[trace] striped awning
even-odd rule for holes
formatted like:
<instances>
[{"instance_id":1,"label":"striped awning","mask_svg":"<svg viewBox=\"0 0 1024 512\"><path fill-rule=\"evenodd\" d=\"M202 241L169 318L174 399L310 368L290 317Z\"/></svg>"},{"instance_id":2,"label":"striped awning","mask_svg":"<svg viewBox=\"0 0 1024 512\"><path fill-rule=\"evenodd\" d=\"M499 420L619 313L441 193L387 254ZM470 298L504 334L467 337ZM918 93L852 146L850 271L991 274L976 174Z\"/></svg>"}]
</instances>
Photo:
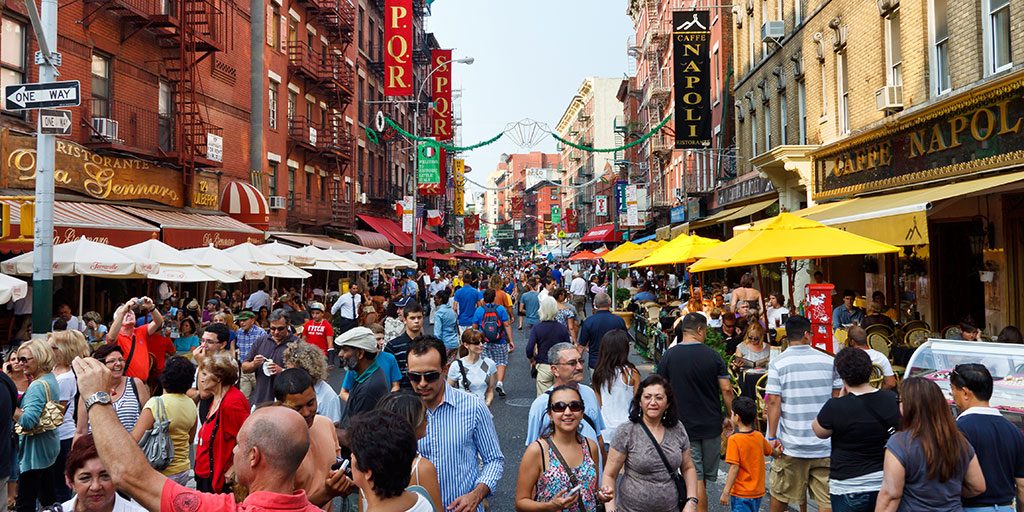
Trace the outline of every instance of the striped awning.
<instances>
[{"instance_id":1,"label":"striped awning","mask_svg":"<svg viewBox=\"0 0 1024 512\"><path fill-rule=\"evenodd\" d=\"M221 202L221 210L237 220L261 230L269 230L269 206L266 198L258 188L248 183L236 181L228 182L222 193Z\"/></svg>"},{"instance_id":2,"label":"striped awning","mask_svg":"<svg viewBox=\"0 0 1024 512\"><path fill-rule=\"evenodd\" d=\"M372 231L362 230L350 230L345 231L352 236L363 246L375 249L389 250L390 244L386 236Z\"/></svg>"},{"instance_id":3,"label":"striped awning","mask_svg":"<svg viewBox=\"0 0 1024 512\"><path fill-rule=\"evenodd\" d=\"M126 247L158 236L159 229L148 223L124 212L114 206L98 203L55 201L53 214L54 228L54 244L70 242L85 237L93 241L119 247ZM32 239L23 242L18 242L10 240L0 243L0 251L10 252L32 250ZM16 235L20 230L20 209L17 203L10 202L12 233Z\"/></svg>"},{"instance_id":4,"label":"striped awning","mask_svg":"<svg viewBox=\"0 0 1024 512\"><path fill-rule=\"evenodd\" d=\"M178 249L201 247L212 244L219 248L231 247L245 242L262 243L266 240L264 232L228 216L214 213L208 214L161 210L124 206L119 206L120 209L138 218L143 219L160 227L162 241Z\"/></svg>"}]
</instances>

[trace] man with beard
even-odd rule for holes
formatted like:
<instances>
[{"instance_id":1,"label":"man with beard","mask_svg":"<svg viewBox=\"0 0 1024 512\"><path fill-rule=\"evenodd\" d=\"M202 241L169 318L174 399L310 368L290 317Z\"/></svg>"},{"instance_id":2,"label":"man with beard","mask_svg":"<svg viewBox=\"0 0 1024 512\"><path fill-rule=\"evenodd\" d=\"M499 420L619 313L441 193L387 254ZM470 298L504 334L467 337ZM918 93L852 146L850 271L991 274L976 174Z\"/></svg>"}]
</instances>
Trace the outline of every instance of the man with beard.
<instances>
[{"instance_id":1,"label":"man with beard","mask_svg":"<svg viewBox=\"0 0 1024 512\"><path fill-rule=\"evenodd\" d=\"M107 344L117 344L121 349L125 358L125 368L124 372L127 377L138 378L144 381L148 380L149 368L148 339L162 327L163 317L150 298L144 297L141 299L133 298L118 308L113 315L113 321L107 336ZM138 306L143 315L152 313L152 321L136 328L136 314L134 309Z\"/></svg>"},{"instance_id":2,"label":"man with beard","mask_svg":"<svg viewBox=\"0 0 1024 512\"><path fill-rule=\"evenodd\" d=\"M317 402L313 379L305 369L291 368L280 373L274 383L274 398L278 404L298 412L304 418L309 434L309 449L295 473L295 488L305 490L310 502L322 507L334 497L325 482L331 476L331 467L341 454L338 436L333 423L327 417L316 414Z\"/></svg>"},{"instance_id":3,"label":"man with beard","mask_svg":"<svg viewBox=\"0 0 1024 512\"><path fill-rule=\"evenodd\" d=\"M346 428L351 418L360 413L371 410L375 407L380 398L389 393L389 385L386 377L376 361L378 346L373 332L365 327L355 327L338 336L336 343L339 348L343 367L355 375L352 386L349 390L344 412L341 422L341 428Z\"/></svg>"}]
</instances>

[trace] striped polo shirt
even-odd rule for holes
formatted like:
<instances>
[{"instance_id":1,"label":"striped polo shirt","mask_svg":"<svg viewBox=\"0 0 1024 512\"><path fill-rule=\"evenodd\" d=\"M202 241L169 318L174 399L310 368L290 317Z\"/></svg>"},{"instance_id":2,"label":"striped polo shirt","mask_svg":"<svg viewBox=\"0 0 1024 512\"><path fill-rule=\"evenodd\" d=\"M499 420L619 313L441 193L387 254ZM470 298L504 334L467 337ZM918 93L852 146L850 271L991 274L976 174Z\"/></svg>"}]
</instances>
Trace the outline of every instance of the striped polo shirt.
<instances>
[{"instance_id":1,"label":"striped polo shirt","mask_svg":"<svg viewBox=\"0 0 1024 512\"><path fill-rule=\"evenodd\" d=\"M776 435L782 444L785 455L800 458L821 458L830 456L830 439L819 439L813 432L811 424L826 401L831 398L833 389L842 388L842 382L834 372L833 358L807 345L793 345L771 360L768 371L766 394L781 396L781 421Z\"/></svg>"}]
</instances>

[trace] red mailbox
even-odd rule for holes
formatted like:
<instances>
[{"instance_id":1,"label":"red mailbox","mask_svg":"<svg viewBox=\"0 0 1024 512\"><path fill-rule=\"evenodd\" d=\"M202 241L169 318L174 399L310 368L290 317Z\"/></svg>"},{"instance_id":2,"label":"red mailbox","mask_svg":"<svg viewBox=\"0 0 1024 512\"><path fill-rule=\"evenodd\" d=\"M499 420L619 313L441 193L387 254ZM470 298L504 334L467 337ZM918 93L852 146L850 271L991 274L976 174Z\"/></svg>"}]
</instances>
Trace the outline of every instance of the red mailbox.
<instances>
[{"instance_id":1,"label":"red mailbox","mask_svg":"<svg viewBox=\"0 0 1024 512\"><path fill-rule=\"evenodd\" d=\"M805 310L807 318L811 321L812 345L829 353L833 353L832 308L832 295L835 285L825 283L821 284L808 284L805 289L807 305Z\"/></svg>"}]
</instances>

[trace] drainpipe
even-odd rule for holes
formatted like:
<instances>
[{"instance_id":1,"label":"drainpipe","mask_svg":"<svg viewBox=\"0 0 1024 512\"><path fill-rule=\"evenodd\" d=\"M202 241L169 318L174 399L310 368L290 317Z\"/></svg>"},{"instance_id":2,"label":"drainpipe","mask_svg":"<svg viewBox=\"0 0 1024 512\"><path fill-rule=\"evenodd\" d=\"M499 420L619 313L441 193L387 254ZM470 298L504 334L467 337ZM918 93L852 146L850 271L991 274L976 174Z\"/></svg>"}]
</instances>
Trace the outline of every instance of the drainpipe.
<instances>
[{"instance_id":1,"label":"drainpipe","mask_svg":"<svg viewBox=\"0 0 1024 512\"><path fill-rule=\"evenodd\" d=\"M263 147L264 101L264 51L266 38L265 31L265 0L251 0L250 35L250 134L249 147L250 175L263 175L262 163L265 157Z\"/></svg>"}]
</instances>

